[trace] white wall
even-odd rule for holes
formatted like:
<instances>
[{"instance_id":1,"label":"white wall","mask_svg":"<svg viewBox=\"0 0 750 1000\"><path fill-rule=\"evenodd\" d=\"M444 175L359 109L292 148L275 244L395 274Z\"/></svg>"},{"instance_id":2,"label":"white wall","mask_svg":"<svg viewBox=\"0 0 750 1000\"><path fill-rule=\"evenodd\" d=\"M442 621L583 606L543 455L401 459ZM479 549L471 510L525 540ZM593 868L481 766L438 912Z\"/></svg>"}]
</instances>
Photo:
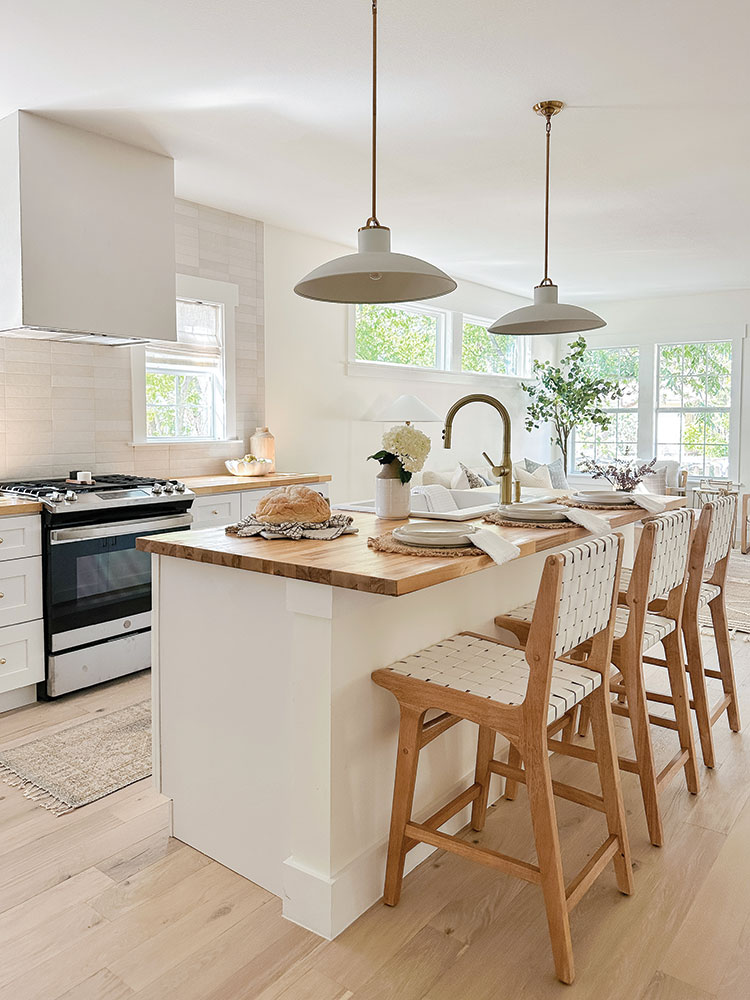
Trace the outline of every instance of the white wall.
<instances>
[{"instance_id":1,"label":"white wall","mask_svg":"<svg viewBox=\"0 0 750 1000\"><path fill-rule=\"evenodd\" d=\"M750 321L750 289L668 297L632 300L594 302L589 305L607 321L607 326L601 330L586 335L587 342L592 346L656 344L662 339L700 340L706 338L742 338L742 366L739 420L739 467L731 473L746 485L750 485L750 428L748 424L748 408L750 404L750 349L748 345L747 332Z\"/></svg>"},{"instance_id":2,"label":"white wall","mask_svg":"<svg viewBox=\"0 0 750 1000\"><path fill-rule=\"evenodd\" d=\"M417 395L442 416L456 399L470 392L484 392L498 397L509 409L513 423L512 450L514 460L526 456L545 460L549 453L549 435L543 431L530 435L524 430L525 396L515 379L469 376L453 381L440 381L423 378L366 377L347 373L347 306L309 301L293 294L293 286L308 270L329 259L352 251L348 248L266 225L265 229L266 417L277 440L277 468L332 473L334 498L339 501L372 497L376 463L367 461L367 456L378 449L385 425L365 418L403 392ZM488 407L473 403L456 417L452 450L446 453L441 445L441 425L420 425L434 440L427 468L454 468L459 460L471 466L483 466L483 449L498 463L502 455L500 416ZM511 309L527 304L526 299L462 281L455 292L434 301L436 306L494 318ZM556 348L535 338L534 348L541 357Z\"/></svg>"}]
</instances>

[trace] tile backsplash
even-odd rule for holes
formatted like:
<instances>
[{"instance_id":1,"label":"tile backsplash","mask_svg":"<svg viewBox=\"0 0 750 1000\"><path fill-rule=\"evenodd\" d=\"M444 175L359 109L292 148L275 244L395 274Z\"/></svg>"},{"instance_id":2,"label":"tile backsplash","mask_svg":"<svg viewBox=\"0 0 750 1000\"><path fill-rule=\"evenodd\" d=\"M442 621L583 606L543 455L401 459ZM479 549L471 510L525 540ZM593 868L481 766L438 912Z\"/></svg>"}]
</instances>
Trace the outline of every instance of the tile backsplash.
<instances>
[{"instance_id":1,"label":"tile backsplash","mask_svg":"<svg viewBox=\"0 0 750 1000\"><path fill-rule=\"evenodd\" d=\"M62 475L73 469L174 477L224 472L224 459L241 455L254 428L264 422L263 227L260 222L180 200L175 204L176 272L232 282L239 287L239 304L235 313L236 359L237 435L245 444L216 443L130 446L133 438L130 348L0 337L0 478Z\"/></svg>"}]
</instances>

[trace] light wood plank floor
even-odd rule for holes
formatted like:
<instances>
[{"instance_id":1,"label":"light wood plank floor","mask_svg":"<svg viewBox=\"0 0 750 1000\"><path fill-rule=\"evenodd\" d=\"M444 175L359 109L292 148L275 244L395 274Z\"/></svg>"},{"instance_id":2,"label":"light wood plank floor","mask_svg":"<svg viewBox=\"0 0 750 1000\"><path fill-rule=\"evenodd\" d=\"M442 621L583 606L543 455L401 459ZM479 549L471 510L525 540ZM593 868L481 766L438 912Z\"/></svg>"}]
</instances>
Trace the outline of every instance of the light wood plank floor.
<instances>
[{"instance_id":1,"label":"light wood plank floor","mask_svg":"<svg viewBox=\"0 0 750 1000\"><path fill-rule=\"evenodd\" d=\"M28 801L15 789L0 784L0 1000L386 1000L542 1000L564 996L576 1000L742 1000L750 996L750 753L746 734L732 735L723 721L716 727L718 765L712 773L701 768L702 792L694 799L679 780L667 791L665 801L666 847L649 846L635 776L623 776L636 873L636 894L628 899L617 893L611 871L604 875L575 911L572 922L578 981L570 988L554 980L541 895L536 888L438 852L407 878L401 904L393 910L378 904L330 944L283 919L276 898L167 835L167 804L144 781L59 819ZM13 712L0 719L0 743L18 742L144 698L148 691L148 675L138 675L95 690ZM493 805L485 832L465 835L492 848L534 860L524 789L515 802ZM602 817L560 800L558 806L566 870L574 873L601 838ZM750 643L739 639L733 644L746 724L750 718ZM554 761L553 770L562 778L595 788L588 764L568 759ZM673 733L657 731L660 756L671 755ZM627 733L618 719L618 741L628 750Z\"/></svg>"}]
</instances>

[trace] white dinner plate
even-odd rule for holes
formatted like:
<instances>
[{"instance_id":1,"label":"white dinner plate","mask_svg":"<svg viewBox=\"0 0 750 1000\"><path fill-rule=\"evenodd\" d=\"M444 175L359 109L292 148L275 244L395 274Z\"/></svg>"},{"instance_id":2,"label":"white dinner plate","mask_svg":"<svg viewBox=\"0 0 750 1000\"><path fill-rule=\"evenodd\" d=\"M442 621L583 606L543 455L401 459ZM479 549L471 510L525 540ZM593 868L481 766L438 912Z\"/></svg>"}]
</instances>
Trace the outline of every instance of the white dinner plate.
<instances>
[{"instance_id":1,"label":"white dinner plate","mask_svg":"<svg viewBox=\"0 0 750 1000\"><path fill-rule=\"evenodd\" d=\"M394 538L406 544L428 547L461 547L471 545L470 535L477 530L475 525L467 525L460 528L452 525L432 522L413 522L406 525L393 529L392 534Z\"/></svg>"},{"instance_id":2,"label":"white dinner plate","mask_svg":"<svg viewBox=\"0 0 750 1000\"><path fill-rule=\"evenodd\" d=\"M631 493L624 492L604 491L584 491L572 494L572 499L578 502L585 502L600 505L615 505L619 506L628 503L633 503L634 501Z\"/></svg>"},{"instance_id":3,"label":"white dinner plate","mask_svg":"<svg viewBox=\"0 0 750 1000\"><path fill-rule=\"evenodd\" d=\"M561 505L537 504L514 504L499 507L500 512L504 518L511 520L536 522L549 521L553 522L566 520L568 508Z\"/></svg>"}]
</instances>

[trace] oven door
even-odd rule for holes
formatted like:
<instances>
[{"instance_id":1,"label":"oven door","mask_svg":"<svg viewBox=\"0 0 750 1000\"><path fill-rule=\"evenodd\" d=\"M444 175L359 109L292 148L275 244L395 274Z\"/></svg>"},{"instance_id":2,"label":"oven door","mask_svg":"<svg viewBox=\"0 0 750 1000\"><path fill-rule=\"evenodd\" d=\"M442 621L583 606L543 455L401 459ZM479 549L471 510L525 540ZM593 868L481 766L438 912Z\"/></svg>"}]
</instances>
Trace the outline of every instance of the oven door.
<instances>
[{"instance_id":1,"label":"oven door","mask_svg":"<svg viewBox=\"0 0 750 1000\"><path fill-rule=\"evenodd\" d=\"M137 537L175 530L188 530L192 521L192 514L185 513L123 522L50 529L45 574L45 609L48 650L54 652L149 628L151 607L151 555L135 548Z\"/></svg>"}]
</instances>

